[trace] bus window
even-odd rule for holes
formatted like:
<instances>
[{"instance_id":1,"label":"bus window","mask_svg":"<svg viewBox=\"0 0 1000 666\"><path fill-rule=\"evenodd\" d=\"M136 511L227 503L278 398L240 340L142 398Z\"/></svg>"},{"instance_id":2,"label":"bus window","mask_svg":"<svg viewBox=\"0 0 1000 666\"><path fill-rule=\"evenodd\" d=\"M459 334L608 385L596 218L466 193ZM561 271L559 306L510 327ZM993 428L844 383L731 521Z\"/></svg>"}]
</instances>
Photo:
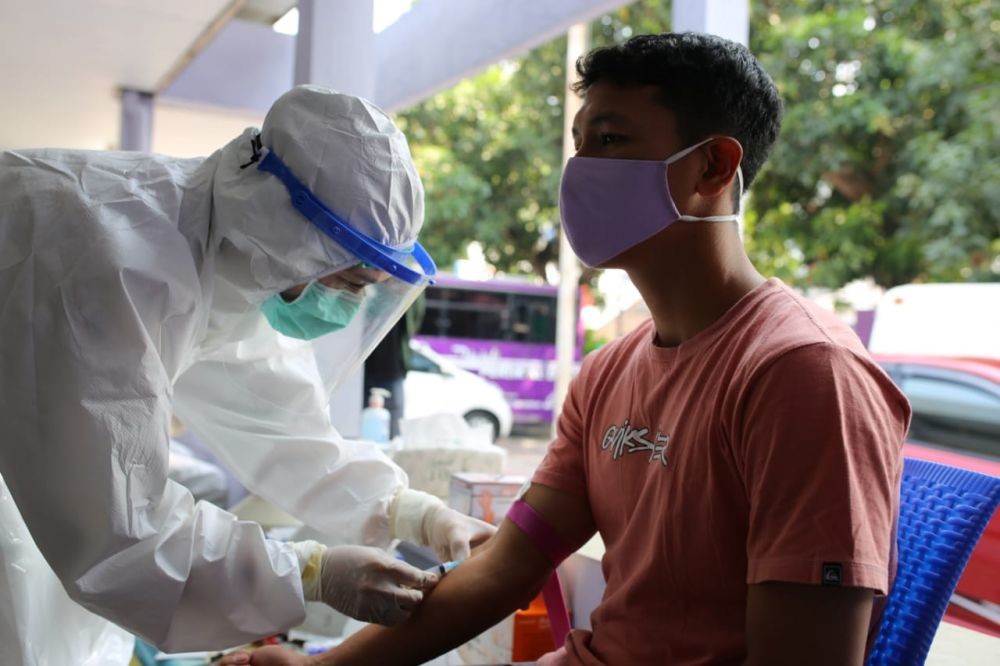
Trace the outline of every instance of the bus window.
<instances>
[{"instance_id":1,"label":"bus window","mask_svg":"<svg viewBox=\"0 0 1000 666\"><path fill-rule=\"evenodd\" d=\"M420 334L442 337L474 339L496 339L499 332L507 330L509 318L508 303L508 295L504 293L443 288L436 288L432 291L428 289L427 308Z\"/></svg>"},{"instance_id":2,"label":"bus window","mask_svg":"<svg viewBox=\"0 0 1000 666\"><path fill-rule=\"evenodd\" d=\"M461 368L471 371L499 385L510 401L515 421L522 424L551 422L554 390L557 288L548 286L533 285L500 279L480 282L443 277L426 290L426 313L417 339Z\"/></svg>"},{"instance_id":3,"label":"bus window","mask_svg":"<svg viewBox=\"0 0 1000 666\"><path fill-rule=\"evenodd\" d=\"M556 300L550 296L543 296L515 294L511 296L513 313L508 340L522 342L554 344L556 334Z\"/></svg>"}]
</instances>

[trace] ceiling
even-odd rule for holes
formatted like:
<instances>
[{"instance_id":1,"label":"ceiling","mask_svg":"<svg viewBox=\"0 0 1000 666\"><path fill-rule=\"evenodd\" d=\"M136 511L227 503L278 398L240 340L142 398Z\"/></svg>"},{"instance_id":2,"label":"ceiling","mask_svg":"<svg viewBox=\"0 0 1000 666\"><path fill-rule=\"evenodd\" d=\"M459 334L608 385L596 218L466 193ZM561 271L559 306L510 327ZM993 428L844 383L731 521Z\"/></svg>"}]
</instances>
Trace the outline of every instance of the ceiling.
<instances>
[{"instance_id":1,"label":"ceiling","mask_svg":"<svg viewBox=\"0 0 1000 666\"><path fill-rule=\"evenodd\" d=\"M267 27L296 4L295 0L4 0L0 35L0 150L48 147L107 150L119 148L122 88L158 93L151 148L174 154L206 154L249 124L258 124L263 111L291 82L295 38L275 33ZM388 108L397 108L465 77L512 53L520 52L604 11L622 4L626 0L479 0L474 3L455 0L421 0L402 19L375 37L385 43L379 47L376 75ZM175 91L185 78L198 80L194 95L179 95ZM211 94L236 88L236 99L215 100ZM265 104L246 104L249 93L264 93ZM236 48L226 52L226 34L237 33ZM372 0L376 3L403 5L413 0ZM279 53L266 48L269 41L281 41ZM268 73L274 70L279 80L268 88ZM207 58L214 50L223 54L218 59ZM414 60L415 47L423 56Z\"/></svg>"},{"instance_id":2,"label":"ceiling","mask_svg":"<svg viewBox=\"0 0 1000 666\"><path fill-rule=\"evenodd\" d=\"M243 20L259 22L271 25L292 8L297 5L297 0L247 0L241 7L236 17Z\"/></svg>"},{"instance_id":3,"label":"ceiling","mask_svg":"<svg viewBox=\"0 0 1000 666\"><path fill-rule=\"evenodd\" d=\"M154 90L217 17L233 7L232 0L36 0L30 2L4 0L3 20L0 24L0 149L35 147L60 147L105 149L117 147L119 136L119 90L123 87ZM259 0L236 3L267 14L291 3Z\"/></svg>"}]
</instances>

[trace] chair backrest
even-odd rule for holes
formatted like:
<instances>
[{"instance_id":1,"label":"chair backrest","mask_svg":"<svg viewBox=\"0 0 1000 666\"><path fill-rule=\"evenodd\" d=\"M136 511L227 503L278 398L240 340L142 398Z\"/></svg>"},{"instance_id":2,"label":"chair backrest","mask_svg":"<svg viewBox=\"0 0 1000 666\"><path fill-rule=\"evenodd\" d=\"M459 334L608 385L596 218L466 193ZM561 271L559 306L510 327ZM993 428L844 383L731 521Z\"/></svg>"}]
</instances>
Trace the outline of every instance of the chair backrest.
<instances>
[{"instance_id":1,"label":"chair backrest","mask_svg":"<svg viewBox=\"0 0 1000 666\"><path fill-rule=\"evenodd\" d=\"M872 651L867 662L868 666L923 664L935 633L959 578L976 544L1000 501L1000 478L921 460L906 459L904 463L897 537L898 561L896 576Z\"/></svg>"}]
</instances>

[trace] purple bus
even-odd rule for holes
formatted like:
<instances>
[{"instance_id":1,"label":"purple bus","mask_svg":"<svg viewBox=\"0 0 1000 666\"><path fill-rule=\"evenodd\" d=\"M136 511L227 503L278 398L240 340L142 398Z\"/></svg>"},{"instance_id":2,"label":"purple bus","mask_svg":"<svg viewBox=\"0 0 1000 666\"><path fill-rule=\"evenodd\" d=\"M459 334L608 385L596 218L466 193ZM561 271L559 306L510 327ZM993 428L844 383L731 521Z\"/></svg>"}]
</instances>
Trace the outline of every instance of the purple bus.
<instances>
[{"instance_id":1,"label":"purple bus","mask_svg":"<svg viewBox=\"0 0 1000 666\"><path fill-rule=\"evenodd\" d=\"M442 276L426 290L426 312L417 339L459 366L494 382L502 388L512 409L516 424L539 424L552 422L556 364L556 317L558 288L551 286L530 284L509 279L474 281ZM578 326L575 358L578 362L582 346L582 331Z\"/></svg>"}]
</instances>

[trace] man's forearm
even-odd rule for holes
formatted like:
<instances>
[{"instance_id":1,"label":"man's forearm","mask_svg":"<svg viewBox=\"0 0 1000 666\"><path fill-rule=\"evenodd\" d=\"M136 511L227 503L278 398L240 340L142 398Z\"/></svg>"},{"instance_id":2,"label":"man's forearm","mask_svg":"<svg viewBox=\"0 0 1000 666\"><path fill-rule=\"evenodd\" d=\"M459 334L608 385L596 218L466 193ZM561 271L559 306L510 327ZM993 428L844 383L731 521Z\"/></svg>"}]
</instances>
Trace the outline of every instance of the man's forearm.
<instances>
[{"instance_id":1,"label":"man's forearm","mask_svg":"<svg viewBox=\"0 0 1000 666\"><path fill-rule=\"evenodd\" d=\"M338 647L317 659L315 663L330 666L356 664L419 664L460 645L501 620L519 607L526 606L540 590L552 569L551 565L517 528L508 522L503 525L499 533L477 553L443 578L406 623L393 627L370 626L354 635Z\"/></svg>"}]
</instances>

